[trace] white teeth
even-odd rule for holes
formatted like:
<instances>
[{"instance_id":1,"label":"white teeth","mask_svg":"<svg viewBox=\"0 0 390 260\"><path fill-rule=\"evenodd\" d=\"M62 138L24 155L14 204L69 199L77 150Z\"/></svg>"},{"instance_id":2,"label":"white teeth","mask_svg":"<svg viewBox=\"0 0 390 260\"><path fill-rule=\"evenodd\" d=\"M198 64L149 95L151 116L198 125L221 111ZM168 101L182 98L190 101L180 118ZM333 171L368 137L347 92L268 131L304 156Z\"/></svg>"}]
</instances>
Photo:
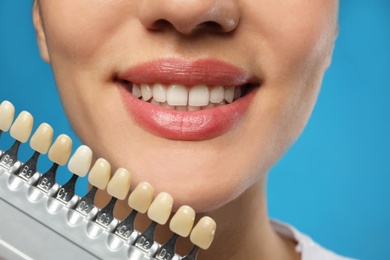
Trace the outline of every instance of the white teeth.
<instances>
[{"instance_id":1,"label":"white teeth","mask_svg":"<svg viewBox=\"0 0 390 260\"><path fill-rule=\"evenodd\" d=\"M141 88L142 98L144 101L147 101L151 99L153 95L152 92L152 90L148 84L141 84Z\"/></svg>"},{"instance_id":2,"label":"white teeth","mask_svg":"<svg viewBox=\"0 0 390 260\"><path fill-rule=\"evenodd\" d=\"M188 93L186 87L183 85L177 84L173 84L168 88L167 95L167 101L169 105L174 106L185 106L187 105L188 97Z\"/></svg>"},{"instance_id":3,"label":"white teeth","mask_svg":"<svg viewBox=\"0 0 390 260\"><path fill-rule=\"evenodd\" d=\"M0 130L4 132L8 131L13 121L15 112L15 108L14 108L13 104L8 101L3 101L0 106Z\"/></svg>"},{"instance_id":4,"label":"white teeth","mask_svg":"<svg viewBox=\"0 0 390 260\"><path fill-rule=\"evenodd\" d=\"M87 173L91 165L92 159L92 155L93 157L92 151L88 146L82 145L75 151L75 152L70 159L68 163L68 167L69 171L81 177L84 177Z\"/></svg>"},{"instance_id":5,"label":"white teeth","mask_svg":"<svg viewBox=\"0 0 390 260\"><path fill-rule=\"evenodd\" d=\"M52 127L48 124L46 123L42 123L38 128L33 135L30 140L30 144L31 148L38 152L42 154L46 154L49 149L52 142L54 132Z\"/></svg>"},{"instance_id":6,"label":"white teeth","mask_svg":"<svg viewBox=\"0 0 390 260\"><path fill-rule=\"evenodd\" d=\"M210 91L210 102L213 103L217 104L223 101L224 97L224 87L222 86L214 86Z\"/></svg>"},{"instance_id":7,"label":"white teeth","mask_svg":"<svg viewBox=\"0 0 390 260\"><path fill-rule=\"evenodd\" d=\"M34 121L32 116L29 112L25 111L22 111L18 116L12 125L10 131L10 135L15 139L21 142L22 143L26 143L29 138L32 130L33 124Z\"/></svg>"},{"instance_id":8,"label":"white teeth","mask_svg":"<svg viewBox=\"0 0 390 260\"><path fill-rule=\"evenodd\" d=\"M196 111L202 109L212 108L219 105L229 104L241 97L242 90L240 88L219 86L208 87L207 85L201 84L193 86L188 89L186 86L179 84L172 84L167 86L160 83L156 83L152 86L143 82L141 85L133 84L132 93L136 98L142 98L142 100L158 106L161 106L170 109L175 109L178 111Z\"/></svg>"},{"instance_id":9,"label":"white teeth","mask_svg":"<svg viewBox=\"0 0 390 260\"><path fill-rule=\"evenodd\" d=\"M187 106L176 106L176 110L179 111L188 111L188 110Z\"/></svg>"},{"instance_id":10,"label":"white teeth","mask_svg":"<svg viewBox=\"0 0 390 260\"><path fill-rule=\"evenodd\" d=\"M191 106L196 106L198 107L205 106L209 103L210 99L210 96L208 87L205 85L196 85L192 87L189 92L189 100L188 104Z\"/></svg>"},{"instance_id":11,"label":"white teeth","mask_svg":"<svg viewBox=\"0 0 390 260\"><path fill-rule=\"evenodd\" d=\"M133 84L132 89L132 93L136 98L140 98L142 95L141 90L139 86L135 84Z\"/></svg>"},{"instance_id":12,"label":"white teeth","mask_svg":"<svg viewBox=\"0 0 390 260\"><path fill-rule=\"evenodd\" d=\"M170 105L166 102L162 103L160 105L166 108L171 109L175 109L175 107Z\"/></svg>"},{"instance_id":13,"label":"white teeth","mask_svg":"<svg viewBox=\"0 0 390 260\"><path fill-rule=\"evenodd\" d=\"M201 110L201 107L199 106L191 106L189 105L187 109L189 110L187 111L196 111Z\"/></svg>"},{"instance_id":14,"label":"white teeth","mask_svg":"<svg viewBox=\"0 0 390 260\"><path fill-rule=\"evenodd\" d=\"M233 87L226 87L225 90L225 94L224 98L228 103L232 103L234 99L235 92L235 88Z\"/></svg>"},{"instance_id":15,"label":"white teeth","mask_svg":"<svg viewBox=\"0 0 390 260\"><path fill-rule=\"evenodd\" d=\"M159 101L158 103L154 98L152 99L151 99L150 103L154 105L160 105Z\"/></svg>"},{"instance_id":16,"label":"white teeth","mask_svg":"<svg viewBox=\"0 0 390 260\"><path fill-rule=\"evenodd\" d=\"M213 108L217 106L218 105L210 102L207 106L203 107L202 108L202 109Z\"/></svg>"},{"instance_id":17,"label":"white teeth","mask_svg":"<svg viewBox=\"0 0 390 260\"><path fill-rule=\"evenodd\" d=\"M167 92L165 88L162 84L157 83L153 85L153 90L152 88L153 95L153 99L157 101L158 102L162 102L160 103L166 102L167 98Z\"/></svg>"}]
</instances>

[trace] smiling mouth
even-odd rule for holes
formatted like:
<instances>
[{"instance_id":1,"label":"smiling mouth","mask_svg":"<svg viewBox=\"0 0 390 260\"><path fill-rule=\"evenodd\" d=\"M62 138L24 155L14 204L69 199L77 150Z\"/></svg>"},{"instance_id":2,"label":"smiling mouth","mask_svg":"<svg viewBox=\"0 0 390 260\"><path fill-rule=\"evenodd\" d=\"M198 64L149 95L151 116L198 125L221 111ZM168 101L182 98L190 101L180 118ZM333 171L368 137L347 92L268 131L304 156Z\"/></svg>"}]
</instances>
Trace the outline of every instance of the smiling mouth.
<instances>
[{"instance_id":1,"label":"smiling mouth","mask_svg":"<svg viewBox=\"0 0 390 260\"><path fill-rule=\"evenodd\" d=\"M258 84L254 84L248 83L241 86L220 86L222 85L211 86L204 84L199 84L191 86L187 86L182 84L169 84L155 83L151 84L145 83L133 83L126 80L117 79L118 82L125 87L128 92L138 99L156 106L158 106L177 111L195 111L209 109L230 104L245 96L248 93L258 87Z\"/></svg>"},{"instance_id":2,"label":"smiling mouth","mask_svg":"<svg viewBox=\"0 0 390 260\"><path fill-rule=\"evenodd\" d=\"M243 69L222 61L213 59L204 59L192 61L172 58L154 60L137 65L116 75L114 81L118 87L124 105L131 119L141 128L154 135L168 139L188 141L197 141L211 139L222 135L232 130L243 120L254 96L261 85L260 81Z\"/></svg>"}]
</instances>

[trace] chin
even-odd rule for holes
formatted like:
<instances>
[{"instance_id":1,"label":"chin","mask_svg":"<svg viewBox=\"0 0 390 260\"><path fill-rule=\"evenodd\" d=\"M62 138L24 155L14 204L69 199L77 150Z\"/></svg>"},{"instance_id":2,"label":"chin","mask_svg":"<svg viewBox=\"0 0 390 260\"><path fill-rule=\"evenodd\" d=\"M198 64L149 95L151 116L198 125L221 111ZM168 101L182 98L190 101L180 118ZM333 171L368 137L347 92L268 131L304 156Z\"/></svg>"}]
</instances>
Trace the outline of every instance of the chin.
<instances>
[{"instance_id":1,"label":"chin","mask_svg":"<svg viewBox=\"0 0 390 260\"><path fill-rule=\"evenodd\" d=\"M174 179L166 179L162 180L161 177L152 178L151 182L156 190L156 194L164 191L169 193L174 199L174 210L176 210L183 205L190 205L197 213L207 213L219 209L240 195L245 188L243 184L238 184L231 180L226 181L228 182L214 180L207 178L207 176L199 174L198 176L184 180L180 178ZM160 177L163 174L159 173Z\"/></svg>"},{"instance_id":2,"label":"chin","mask_svg":"<svg viewBox=\"0 0 390 260\"><path fill-rule=\"evenodd\" d=\"M132 174L132 190L141 182L145 181L150 183L155 188L154 196L161 192L167 192L174 198L174 206L173 210L177 210L180 206L185 205L191 206L197 213L205 213L216 210L222 207L239 196L247 188L254 183L259 175L258 173L252 173L241 165L214 164L219 161L223 159L210 156L208 160L202 158L208 157L208 153L196 151L198 160L194 160L192 153L183 151L174 154L171 147L167 147L167 152L161 151L163 149L154 149L138 153L132 151L124 152L127 156L120 157L116 152L111 159L108 153L104 154L108 160L112 162L113 168L124 167L128 169ZM147 163L149 159L154 157L153 162ZM158 152L160 156L153 154L153 151ZM167 158L177 158L174 160L167 160Z\"/></svg>"}]
</instances>

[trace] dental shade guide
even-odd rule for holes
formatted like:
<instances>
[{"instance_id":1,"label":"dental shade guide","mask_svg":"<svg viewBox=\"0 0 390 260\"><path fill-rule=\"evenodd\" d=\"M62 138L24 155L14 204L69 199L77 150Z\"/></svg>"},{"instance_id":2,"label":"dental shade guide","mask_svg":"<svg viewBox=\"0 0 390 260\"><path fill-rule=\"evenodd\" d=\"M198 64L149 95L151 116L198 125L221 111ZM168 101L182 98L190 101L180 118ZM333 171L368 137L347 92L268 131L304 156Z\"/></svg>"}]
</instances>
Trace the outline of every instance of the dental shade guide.
<instances>
[{"instance_id":1,"label":"dental shade guide","mask_svg":"<svg viewBox=\"0 0 390 260\"><path fill-rule=\"evenodd\" d=\"M18 151L21 143L27 142L31 133L33 125L33 118L31 114L26 111L22 111L15 120L10 129L10 134L15 140L14 144L6 151L1 155L0 160L0 165L7 170L13 168L15 169L20 167L20 163L18 163Z\"/></svg>"},{"instance_id":2,"label":"dental shade guide","mask_svg":"<svg viewBox=\"0 0 390 260\"><path fill-rule=\"evenodd\" d=\"M201 218L194 228L191 232L190 239L191 241L194 245L193 249L182 259L180 260L196 260L197 255L200 248L204 250L207 250L210 246L214 238L216 229L216 224L214 220L212 218L205 216L205 217Z\"/></svg>"},{"instance_id":3,"label":"dental shade guide","mask_svg":"<svg viewBox=\"0 0 390 260\"><path fill-rule=\"evenodd\" d=\"M127 218L120 223L115 230L115 234L126 241L129 239L134 230L134 223L138 212L142 213L142 214L146 213L151 203L153 198L154 188L149 183L145 182L141 182L134 190L130 195L128 199L128 204L132 209L131 213L129 214Z\"/></svg>"},{"instance_id":4,"label":"dental shade guide","mask_svg":"<svg viewBox=\"0 0 390 260\"><path fill-rule=\"evenodd\" d=\"M163 245L159 248L156 254L156 258L160 260L172 260L175 254L175 248L177 240L179 236L183 237L187 237L190 233L193 227L194 222L195 218L195 211L190 207L185 205L185 206L180 207L171 220L169 225L172 232L174 233L170 239Z\"/></svg>"},{"instance_id":5,"label":"dental shade guide","mask_svg":"<svg viewBox=\"0 0 390 260\"><path fill-rule=\"evenodd\" d=\"M81 145L70 158L73 141L66 135L59 135L52 145L53 131L49 124L43 123L37 129L30 139L30 146L35 153L24 163L17 159L17 149L5 152L0 150L0 157L15 155L12 165L0 163L0 259L87 259L171 260L195 260L199 248L206 249L211 242L215 231L214 221L198 222L196 227L192 229L195 216L193 209L187 206L180 207L171 220L169 226L174 235L163 245L154 240L156 226L165 225L171 214L173 199L169 194L162 192L153 200L154 188L148 183L142 182L129 194L128 205L132 210L123 222L115 218L113 212L116 201L125 199L130 188L131 175L125 168L119 168L110 180L111 167L108 161L101 158L96 161L91 168L92 152L87 146ZM11 129L10 134L15 140L14 148L28 141L32 130L33 118L27 111L22 112L13 123L15 109L10 102L4 101L0 106L0 134ZM174 252L178 237L186 237L191 233L191 242L195 245L191 254L183 257ZM137 230L134 222L138 213L147 213L152 223L146 231L142 233ZM95 196L98 189L107 191L113 198L102 210L95 206ZM75 187L78 180L85 177L89 170L88 178L91 188L87 195L80 197L75 193ZM67 164L72 176L69 181L62 186L56 182L57 168ZM47 153L53 164L45 174L39 173L36 169L38 158ZM43 247L41 241L45 238L49 238ZM31 236L38 239L24 239Z\"/></svg>"},{"instance_id":6,"label":"dental shade guide","mask_svg":"<svg viewBox=\"0 0 390 260\"><path fill-rule=\"evenodd\" d=\"M14 118L15 110L13 104L8 101L3 101L0 105L0 118L2 119L0 122L0 138L3 132L7 132L11 126L12 123Z\"/></svg>"},{"instance_id":7,"label":"dental shade guide","mask_svg":"<svg viewBox=\"0 0 390 260\"><path fill-rule=\"evenodd\" d=\"M148 217L153 221L150 225L138 238L135 244L135 246L151 255L154 250L153 245L154 247L154 234L157 224L164 225L168 220L172 210L173 204L173 198L169 194L165 192L160 192L156 197L151 204L148 210Z\"/></svg>"},{"instance_id":8,"label":"dental shade guide","mask_svg":"<svg viewBox=\"0 0 390 260\"><path fill-rule=\"evenodd\" d=\"M57 138L49 150L48 155L49 158L53 163L50 169L39 178L37 187L45 193L55 193L59 190L59 186L56 182L56 174L59 166L64 166L67 162L69 158L72 148L72 141L70 137L64 134L60 134Z\"/></svg>"},{"instance_id":9,"label":"dental shade guide","mask_svg":"<svg viewBox=\"0 0 390 260\"><path fill-rule=\"evenodd\" d=\"M89 173L88 178L89 182L92 187L88 193L82 198L81 198L76 207L76 210L80 213L89 218L91 218L97 214L97 209L94 204L94 200L96 193L98 189L105 190L108 184L111 172L111 166L109 162L102 158L99 158L94 164L92 168Z\"/></svg>"},{"instance_id":10,"label":"dental shade guide","mask_svg":"<svg viewBox=\"0 0 390 260\"><path fill-rule=\"evenodd\" d=\"M88 172L91 165L93 155L92 151L88 146L82 145L75 152L70 159L68 163L68 167L69 171L73 174L70 180L59 189L56 195L56 198L63 203L66 204L72 199L75 193L76 182L79 177L85 177Z\"/></svg>"},{"instance_id":11,"label":"dental shade guide","mask_svg":"<svg viewBox=\"0 0 390 260\"><path fill-rule=\"evenodd\" d=\"M37 166L39 155L47 153L50 147L52 141L53 135L53 130L50 125L46 123L42 123L38 128L33 135L30 140L30 146L34 151L34 152L30 159L20 167L16 174L20 177L27 181L35 174Z\"/></svg>"},{"instance_id":12,"label":"dental shade guide","mask_svg":"<svg viewBox=\"0 0 390 260\"><path fill-rule=\"evenodd\" d=\"M105 228L110 228L110 224L115 220L113 211L116 203L118 199L123 200L125 199L130 188L131 182L131 174L127 169L123 168L119 168L114 174L114 175L111 179L108 184L107 189L108 194L112 196L112 197L108 204L98 213L96 218L96 222Z\"/></svg>"}]
</instances>

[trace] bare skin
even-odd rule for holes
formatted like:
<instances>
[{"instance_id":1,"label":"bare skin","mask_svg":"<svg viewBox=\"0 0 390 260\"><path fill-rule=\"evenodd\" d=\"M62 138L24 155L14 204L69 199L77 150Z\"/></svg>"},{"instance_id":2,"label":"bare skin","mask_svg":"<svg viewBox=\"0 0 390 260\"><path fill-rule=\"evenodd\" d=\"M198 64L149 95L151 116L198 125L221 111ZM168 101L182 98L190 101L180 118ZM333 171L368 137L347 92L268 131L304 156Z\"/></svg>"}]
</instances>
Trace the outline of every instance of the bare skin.
<instances>
[{"instance_id":1,"label":"bare skin","mask_svg":"<svg viewBox=\"0 0 390 260\"><path fill-rule=\"evenodd\" d=\"M133 187L141 181L149 181L155 188L157 192L166 191L175 198L175 208L187 203L202 215L208 215L214 218L218 225L218 231L213 244L209 250L201 252L199 259L299 259L300 255L294 249L295 243L277 234L270 225L266 207L265 182L268 171L301 133L311 113L319 91L323 75L329 65L337 32L337 15L338 1L279 0L275 1L234 0L186 1L185 5L180 0L164 1L157 0L131 1L80 1L76 0L62 1L41 0L35 2L33 10L34 20L41 56L52 65L53 70L64 107L73 127L83 142L92 148L96 157L105 157L114 167L127 167L133 174ZM249 75L248 83L256 85L252 99L237 123L226 131L210 138L201 136L196 141L168 138L150 131L136 121L123 94L123 88L118 84L117 77L128 70L151 61L174 58L194 64L200 60L215 60L230 64ZM130 211L125 201L117 206L116 215L121 219ZM162 227L156 240L163 242L169 237L169 232ZM98 204L102 205L110 198L101 192ZM140 218L137 223L141 227L147 226L149 220ZM182 242L180 252L187 252L189 246Z\"/></svg>"}]
</instances>

